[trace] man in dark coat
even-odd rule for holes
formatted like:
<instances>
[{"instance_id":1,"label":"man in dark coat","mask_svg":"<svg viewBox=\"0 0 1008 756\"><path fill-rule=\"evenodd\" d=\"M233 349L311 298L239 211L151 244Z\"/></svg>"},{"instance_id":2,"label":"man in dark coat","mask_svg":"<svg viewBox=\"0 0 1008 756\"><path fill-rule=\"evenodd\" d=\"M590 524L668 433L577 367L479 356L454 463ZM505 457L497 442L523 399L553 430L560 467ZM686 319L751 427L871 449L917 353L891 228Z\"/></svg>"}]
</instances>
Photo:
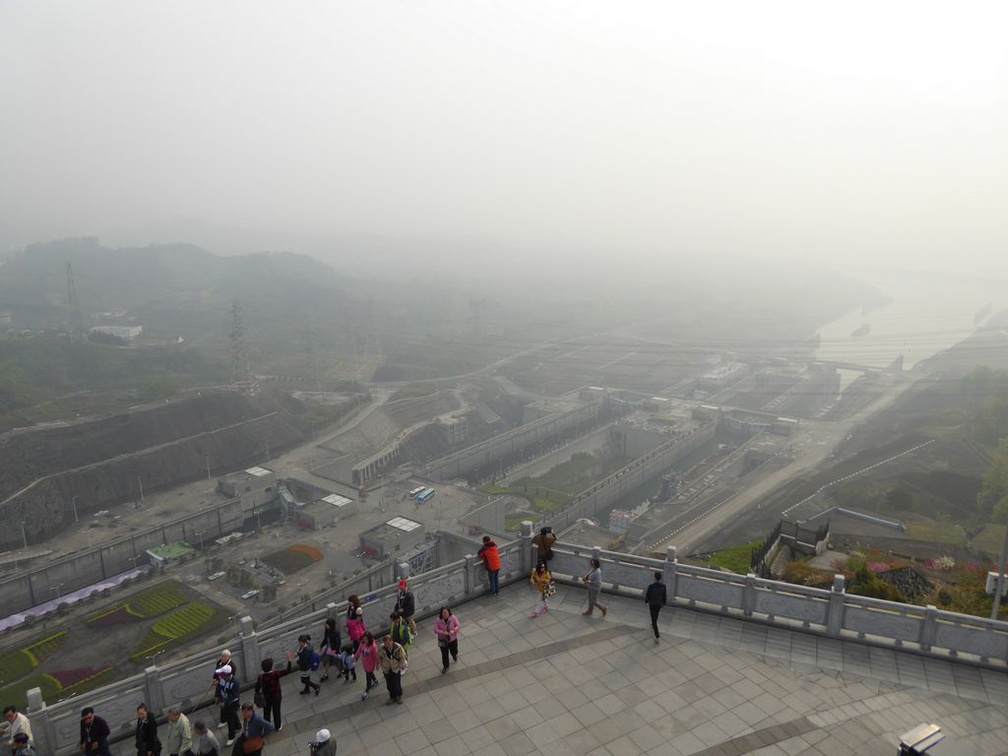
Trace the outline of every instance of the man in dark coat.
<instances>
[{"instance_id":1,"label":"man in dark coat","mask_svg":"<svg viewBox=\"0 0 1008 756\"><path fill-rule=\"evenodd\" d=\"M137 756L159 756L162 746L157 733L157 726L155 718L148 710L145 703L141 703L137 708L136 740Z\"/></svg>"},{"instance_id":2,"label":"man in dark coat","mask_svg":"<svg viewBox=\"0 0 1008 756\"><path fill-rule=\"evenodd\" d=\"M80 751L85 756L111 756L108 741L110 730L107 723L103 718L95 716L93 707L85 707L81 712L80 737Z\"/></svg>"},{"instance_id":3,"label":"man in dark coat","mask_svg":"<svg viewBox=\"0 0 1008 756\"><path fill-rule=\"evenodd\" d=\"M662 582L662 572L654 572L654 581L649 585L644 598L645 603L649 606L653 631L655 644L659 644L659 631L657 622L660 610L667 603L667 594L665 585Z\"/></svg>"}]
</instances>

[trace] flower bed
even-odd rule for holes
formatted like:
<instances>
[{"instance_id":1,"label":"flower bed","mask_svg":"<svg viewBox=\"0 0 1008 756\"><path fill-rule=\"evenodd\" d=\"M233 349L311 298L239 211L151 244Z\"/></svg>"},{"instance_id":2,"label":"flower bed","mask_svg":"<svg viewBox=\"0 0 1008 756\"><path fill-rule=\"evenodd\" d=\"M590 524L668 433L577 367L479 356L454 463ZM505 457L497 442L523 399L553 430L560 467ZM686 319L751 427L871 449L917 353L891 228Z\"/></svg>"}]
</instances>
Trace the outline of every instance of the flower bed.
<instances>
[{"instance_id":1,"label":"flower bed","mask_svg":"<svg viewBox=\"0 0 1008 756\"><path fill-rule=\"evenodd\" d=\"M99 668L88 667L77 670L66 670L45 674L38 674L21 680L15 684L0 689L0 700L22 707L27 707L27 691L36 687L41 689L44 702L51 705L64 698L89 691L108 683L114 678L115 668L107 665ZM59 679L65 680L70 685L64 685Z\"/></svg>"},{"instance_id":2,"label":"flower bed","mask_svg":"<svg viewBox=\"0 0 1008 756\"><path fill-rule=\"evenodd\" d=\"M203 603L192 603L155 623L148 634L132 653L131 658L135 661L140 661L162 650L171 644L181 642L214 629L227 621L226 612Z\"/></svg>"},{"instance_id":3,"label":"flower bed","mask_svg":"<svg viewBox=\"0 0 1008 756\"><path fill-rule=\"evenodd\" d=\"M88 666L54 671L47 673L47 676L53 680L61 691L74 687L83 685L97 677L101 676L112 669L111 665L105 665L98 668Z\"/></svg>"},{"instance_id":4,"label":"flower bed","mask_svg":"<svg viewBox=\"0 0 1008 756\"><path fill-rule=\"evenodd\" d=\"M184 592L179 584L173 581L168 581L145 591L113 607L94 614L86 618L85 622L94 627L102 628L156 617L190 602L189 596Z\"/></svg>"},{"instance_id":5,"label":"flower bed","mask_svg":"<svg viewBox=\"0 0 1008 756\"><path fill-rule=\"evenodd\" d=\"M105 628L129 622L136 622L141 619L131 612L125 605L121 605L94 615L86 619L86 623L94 627L101 628Z\"/></svg>"}]
</instances>

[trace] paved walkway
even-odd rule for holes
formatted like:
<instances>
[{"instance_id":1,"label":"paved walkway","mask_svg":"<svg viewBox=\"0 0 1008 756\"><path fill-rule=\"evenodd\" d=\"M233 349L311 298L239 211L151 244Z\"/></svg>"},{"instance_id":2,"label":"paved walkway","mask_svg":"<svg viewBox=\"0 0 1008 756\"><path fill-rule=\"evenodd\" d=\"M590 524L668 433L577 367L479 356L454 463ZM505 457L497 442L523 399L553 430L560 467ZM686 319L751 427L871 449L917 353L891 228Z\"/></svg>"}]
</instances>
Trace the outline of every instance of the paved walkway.
<instances>
[{"instance_id":1,"label":"paved walkway","mask_svg":"<svg viewBox=\"0 0 1008 756\"><path fill-rule=\"evenodd\" d=\"M266 756L308 755L307 744L319 727L328 727L338 740L340 754L479 756L530 754L605 756L644 754L660 756L760 754L867 755L893 756L900 734L924 722L938 723L964 754L1008 754L1008 675L908 654L827 639L683 609L662 611L662 643L654 645L646 609L640 601L606 595L609 617L584 617L585 593L562 586L547 615L529 618L532 596L524 586L507 588L499 599L485 598L457 607L462 626L459 663L443 676L431 620L421 623L421 641L410 649L410 668L404 679L405 704L385 706L384 681L368 701L361 701L363 673L355 685L327 682L320 696L298 696L296 674L285 679L285 727L268 741Z\"/></svg>"}]
</instances>

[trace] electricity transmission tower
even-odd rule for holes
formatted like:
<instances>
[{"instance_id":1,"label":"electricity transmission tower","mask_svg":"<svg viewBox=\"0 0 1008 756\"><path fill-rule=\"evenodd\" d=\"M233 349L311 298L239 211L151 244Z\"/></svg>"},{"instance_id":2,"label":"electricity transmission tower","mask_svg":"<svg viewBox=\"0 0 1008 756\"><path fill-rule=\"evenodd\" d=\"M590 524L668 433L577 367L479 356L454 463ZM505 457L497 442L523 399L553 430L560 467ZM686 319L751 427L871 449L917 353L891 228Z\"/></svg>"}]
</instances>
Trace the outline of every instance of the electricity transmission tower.
<instances>
[{"instance_id":1,"label":"electricity transmission tower","mask_svg":"<svg viewBox=\"0 0 1008 756\"><path fill-rule=\"evenodd\" d=\"M66 262L66 269L67 291L67 324L66 329L72 338L85 338L84 326L82 313L79 306L73 275L71 262Z\"/></svg>"},{"instance_id":2,"label":"electricity transmission tower","mask_svg":"<svg viewBox=\"0 0 1008 756\"><path fill-rule=\"evenodd\" d=\"M253 395L258 392L258 385L253 378L244 341L244 327L242 319L242 309L239 299L235 298L232 302L231 310L232 322L230 337L232 353L231 368L231 383L229 387L232 391Z\"/></svg>"}]
</instances>

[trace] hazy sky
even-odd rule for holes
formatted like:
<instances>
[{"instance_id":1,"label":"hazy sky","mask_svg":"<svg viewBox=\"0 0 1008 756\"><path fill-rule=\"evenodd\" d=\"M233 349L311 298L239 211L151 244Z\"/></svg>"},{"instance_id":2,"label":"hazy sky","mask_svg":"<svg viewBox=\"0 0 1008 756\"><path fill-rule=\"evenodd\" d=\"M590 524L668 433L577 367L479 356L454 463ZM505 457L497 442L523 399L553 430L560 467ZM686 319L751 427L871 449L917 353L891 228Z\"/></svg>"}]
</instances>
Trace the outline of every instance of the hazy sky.
<instances>
[{"instance_id":1,"label":"hazy sky","mask_svg":"<svg viewBox=\"0 0 1008 756\"><path fill-rule=\"evenodd\" d=\"M1008 3L898 2L503 2L296 2L0 0L0 221L60 224L81 230L181 216L271 230L480 237L509 245L578 245L823 258L838 254L876 261L1008 260Z\"/></svg>"}]
</instances>

